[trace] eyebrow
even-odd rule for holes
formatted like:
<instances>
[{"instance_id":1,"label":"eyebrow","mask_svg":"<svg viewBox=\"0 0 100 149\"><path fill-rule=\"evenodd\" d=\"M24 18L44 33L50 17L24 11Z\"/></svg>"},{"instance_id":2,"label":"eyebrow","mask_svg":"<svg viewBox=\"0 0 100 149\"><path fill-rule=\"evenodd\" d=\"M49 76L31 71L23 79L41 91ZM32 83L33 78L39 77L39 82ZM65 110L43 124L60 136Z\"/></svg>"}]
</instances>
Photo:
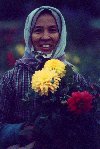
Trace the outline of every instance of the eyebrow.
<instances>
[{"instance_id":1,"label":"eyebrow","mask_svg":"<svg viewBox=\"0 0 100 149\"><path fill-rule=\"evenodd\" d=\"M57 28L57 26L56 25L52 25L48 27ZM43 26L38 26L38 25L33 28L41 28Z\"/></svg>"}]
</instances>

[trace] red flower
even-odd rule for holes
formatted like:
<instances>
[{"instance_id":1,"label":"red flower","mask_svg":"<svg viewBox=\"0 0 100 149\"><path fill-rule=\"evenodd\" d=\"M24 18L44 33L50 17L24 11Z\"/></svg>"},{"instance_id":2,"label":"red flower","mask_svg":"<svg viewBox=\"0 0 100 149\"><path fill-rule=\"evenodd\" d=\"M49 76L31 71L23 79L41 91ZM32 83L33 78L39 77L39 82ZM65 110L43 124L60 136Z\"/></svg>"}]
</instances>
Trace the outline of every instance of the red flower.
<instances>
[{"instance_id":1,"label":"red flower","mask_svg":"<svg viewBox=\"0 0 100 149\"><path fill-rule=\"evenodd\" d=\"M67 101L68 106L69 110L74 112L78 114L82 113L87 112L92 109L92 104L93 96L87 91L82 91L84 92L77 91L79 92L73 92L72 95Z\"/></svg>"},{"instance_id":2,"label":"red flower","mask_svg":"<svg viewBox=\"0 0 100 149\"><path fill-rule=\"evenodd\" d=\"M10 67L13 67L15 63L16 59L14 57L13 53L9 51L7 54L7 62Z\"/></svg>"}]
</instances>

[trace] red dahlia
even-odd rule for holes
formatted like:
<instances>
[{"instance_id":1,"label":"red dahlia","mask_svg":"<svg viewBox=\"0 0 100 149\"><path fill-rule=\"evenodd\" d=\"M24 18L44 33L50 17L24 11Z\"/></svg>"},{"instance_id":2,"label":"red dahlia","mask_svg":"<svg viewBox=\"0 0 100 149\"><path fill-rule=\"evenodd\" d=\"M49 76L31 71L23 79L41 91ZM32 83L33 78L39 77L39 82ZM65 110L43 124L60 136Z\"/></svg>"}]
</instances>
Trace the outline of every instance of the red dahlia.
<instances>
[{"instance_id":1,"label":"red dahlia","mask_svg":"<svg viewBox=\"0 0 100 149\"><path fill-rule=\"evenodd\" d=\"M79 92L73 92L72 95L67 101L68 106L69 110L74 112L78 114L82 113L87 112L92 109L92 104L93 96L87 91L82 91L84 92L77 91Z\"/></svg>"}]
</instances>

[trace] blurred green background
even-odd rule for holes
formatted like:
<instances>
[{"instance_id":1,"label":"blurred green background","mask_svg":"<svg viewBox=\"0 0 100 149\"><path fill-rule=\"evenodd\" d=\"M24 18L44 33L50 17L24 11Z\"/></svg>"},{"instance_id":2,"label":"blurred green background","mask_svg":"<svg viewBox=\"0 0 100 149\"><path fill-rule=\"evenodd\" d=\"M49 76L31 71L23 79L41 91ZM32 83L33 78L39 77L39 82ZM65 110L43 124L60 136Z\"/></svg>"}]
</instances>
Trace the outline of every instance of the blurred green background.
<instances>
[{"instance_id":1,"label":"blurred green background","mask_svg":"<svg viewBox=\"0 0 100 149\"><path fill-rule=\"evenodd\" d=\"M14 66L15 61L23 56L24 50L24 42L23 33L25 21L27 16L31 11L40 6L44 5L48 5L53 6L61 10L62 13L65 17L66 22L67 26L67 34L68 32L67 38L66 55L66 59L70 62L75 65L75 69L80 73L85 76L85 78L92 82L100 83L100 29L100 0L76 0L78 1L72 0L63 0L59 1L45 0L19 0L15 1L9 0L0 0L0 75L1 75L6 71L10 69Z\"/></svg>"}]
</instances>

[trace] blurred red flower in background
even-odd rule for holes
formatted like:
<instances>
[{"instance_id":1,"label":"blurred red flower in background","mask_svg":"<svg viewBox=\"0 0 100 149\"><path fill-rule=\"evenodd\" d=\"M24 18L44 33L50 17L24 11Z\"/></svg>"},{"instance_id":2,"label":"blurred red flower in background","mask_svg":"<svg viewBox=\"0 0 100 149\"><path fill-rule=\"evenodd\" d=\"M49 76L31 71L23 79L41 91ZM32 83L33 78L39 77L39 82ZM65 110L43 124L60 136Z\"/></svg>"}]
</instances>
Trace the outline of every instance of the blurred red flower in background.
<instances>
[{"instance_id":1,"label":"blurred red flower in background","mask_svg":"<svg viewBox=\"0 0 100 149\"><path fill-rule=\"evenodd\" d=\"M11 67L13 67L15 63L16 60L12 52L10 50L7 54L6 60L7 58L7 64Z\"/></svg>"},{"instance_id":2,"label":"blurred red flower in background","mask_svg":"<svg viewBox=\"0 0 100 149\"><path fill-rule=\"evenodd\" d=\"M68 98L67 102L69 110L74 112L78 114L82 113L87 112L92 109L93 106L92 105L93 98L92 94L91 94L87 91L82 91L84 92L77 91L79 92L73 92L71 97L69 98Z\"/></svg>"}]
</instances>

